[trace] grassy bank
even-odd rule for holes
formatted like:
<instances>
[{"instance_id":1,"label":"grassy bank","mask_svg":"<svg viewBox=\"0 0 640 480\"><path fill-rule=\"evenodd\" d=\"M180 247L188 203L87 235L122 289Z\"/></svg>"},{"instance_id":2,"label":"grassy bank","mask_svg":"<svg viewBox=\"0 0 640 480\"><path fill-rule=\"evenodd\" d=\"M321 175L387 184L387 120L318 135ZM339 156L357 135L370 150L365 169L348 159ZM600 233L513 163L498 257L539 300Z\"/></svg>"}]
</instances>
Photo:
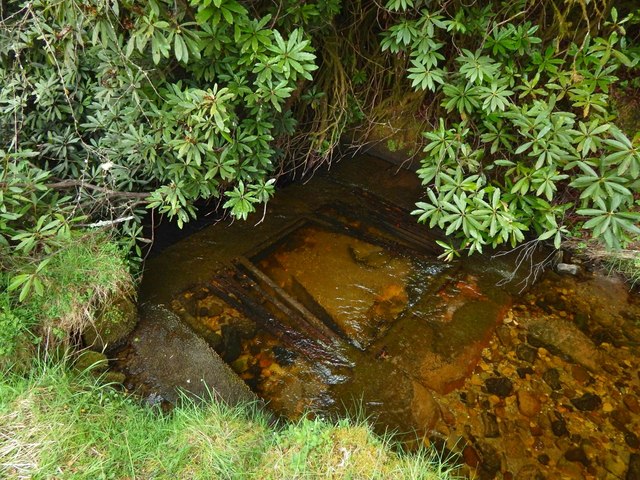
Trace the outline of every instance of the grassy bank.
<instances>
[{"instance_id":1,"label":"grassy bank","mask_svg":"<svg viewBox=\"0 0 640 480\"><path fill-rule=\"evenodd\" d=\"M61 365L40 364L27 376L8 375L0 384L0 478L151 478L290 479L294 478L431 479L453 479L451 472L432 454L425 452L411 454L397 453L389 440L375 436L366 424L343 421L333 425L320 421L305 420L295 424L278 427L269 426L263 415L248 408L242 409L213 404L202 407L187 404L174 410L171 414L162 414L138 403L137 399L100 384L87 375L78 376Z\"/></svg>"}]
</instances>

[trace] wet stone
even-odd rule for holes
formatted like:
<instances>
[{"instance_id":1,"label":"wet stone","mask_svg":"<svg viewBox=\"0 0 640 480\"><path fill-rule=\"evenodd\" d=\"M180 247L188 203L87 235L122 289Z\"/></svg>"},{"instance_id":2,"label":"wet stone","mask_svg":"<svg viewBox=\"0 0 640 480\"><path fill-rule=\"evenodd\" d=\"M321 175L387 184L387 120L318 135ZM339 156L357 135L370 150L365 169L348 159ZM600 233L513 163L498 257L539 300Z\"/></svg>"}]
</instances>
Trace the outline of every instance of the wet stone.
<instances>
[{"instance_id":1,"label":"wet stone","mask_svg":"<svg viewBox=\"0 0 640 480\"><path fill-rule=\"evenodd\" d=\"M637 398L632 395L628 394L623 396L623 403L624 403L628 410L635 414L640 414L640 405Z\"/></svg>"},{"instance_id":2,"label":"wet stone","mask_svg":"<svg viewBox=\"0 0 640 480\"><path fill-rule=\"evenodd\" d=\"M471 445L467 445L463 450L462 454L464 460L466 464L473 468L477 468L481 461L481 460L477 452Z\"/></svg>"},{"instance_id":3,"label":"wet stone","mask_svg":"<svg viewBox=\"0 0 640 480\"><path fill-rule=\"evenodd\" d=\"M544 480L545 478L544 476L538 469L535 465L526 465L521 468L516 476L517 479L522 480Z\"/></svg>"},{"instance_id":4,"label":"wet stone","mask_svg":"<svg viewBox=\"0 0 640 480\"><path fill-rule=\"evenodd\" d=\"M545 454L539 454L537 458L538 462L545 466L549 464L550 460L550 459L549 455Z\"/></svg>"},{"instance_id":5,"label":"wet stone","mask_svg":"<svg viewBox=\"0 0 640 480\"><path fill-rule=\"evenodd\" d=\"M277 363L283 366L287 366L293 364L297 358L297 354L294 352L278 345L275 345L272 349L273 354Z\"/></svg>"},{"instance_id":6,"label":"wet stone","mask_svg":"<svg viewBox=\"0 0 640 480\"><path fill-rule=\"evenodd\" d=\"M588 325L589 317L585 313L579 312L575 314L574 318L574 322L579 329L584 330L586 329Z\"/></svg>"},{"instance_id":7,"label":"wet stone","mask_svg":"<svg viewBox=\"0 0 640 480\"><path fill-rule=\"evenodd\" d=\"M551 423L552 432L553 432L555 436L559 437L566 436L570 433L569 432L566 425L566 421L564 419L560 418L560 419L556 420Z\"/></svg>"},{"instance_id":8,"label":"wet stone","mask_svg":"<svg viewBox=\"0 0 640 480\"><path fill-rule=\"evenodd\" d=\"M565 452L564 457L568 460L572 462L581 463L585 466L589 466L589 461L585 452L582 447L575 447L570 449Z\"/></svg>"},{"instance_id":9,"label":"wet stone","mask_svg":"<svg viewBox=\"0 0 640 480\"><path fill-rule=\"evenodd\" d=\"M526 344L519 344L516 348L516 356L521 360L530 363L534 363L537 358L537 349L530 346Z\"/></svg>"},{"instance_id":10,"label":"wet stone","mask_svg":"<svg viewBox=\"0 0 640 480\"><path fill-rule=\"evenodd\" d=\"M503 377L492 377L485 380L485 386L488 392L499 397L504 398L512 394L513 390L513 385L511 381L507 378Z\"/></svg>"},{"instance_id":11,"label":"wet stone","mask_svg":"<svg viewBox=\"0 0 640 480\"><path fill-rule=\"evenodd\" d=\"M559 262L556 266L556 271L561 274L571 275L574 276L578 274L579 272L579 266L574 264L560 263Z\"/></svg>"},{"instance_id":12,"label":"wet stone","mask_svg":"<svg viewBox=\"0 0 640 480\"><path fill-rule=\"evenodd\" d=\"M496 474L500 471L501 465L500 455L494 447L487 443L478 443L477 447L482 459L480 470L481 478L494 478Z\"/></svg>"},{"instance_id":13,"label":"wet stone","mask_svg":"<svg viewBox=\"0 0 640 480\"><path fill-rule=\"evenodd\" d=\"M572 376L579 384L584 385L591 381L591 377L587 370L583 367L579 365L573 365L571 369Z\"/></svg>"},{"instance_id":14,"label":"wet stone","mask_svg":"<svg viewBox=\"0 0 640 480\"><path fill-rule=\"evenodd\" d=\"M240 356L242 348L240 332L235 328L228 325L224 325L221 330L222 334L222 346L223 352L222 357L226 363L231 363L234 361Z\"/></svg>"},{"instance_id":15,"label":"wet stone","mask_svg":"<svg viewBox=\"0 0 640 480\"><path fill-rule=\"evenodd\" d=\"M522 379L526 378L527 375L532 375L534 374L534 370L530 367L521 367L516 369L518 376Z\"/></svg>"},{"instance_id":16,"label":"wet stone","mask_svg":"<svg viewBox=\"0 0 640 480\"><path fill-rule=\"evenodd\" d=\"M534 393L523 390L518 390L517 395L518 407L521 414L527 417L533 417L539 413L541 408L541 404L538 398Z\"/></svg>"},{"instance_id":17,"label":"wet stone","mask_svg":"<svg viewBox=\"0 0 640 480\"><path fill-rule=\"evenodd\" d=\"M554 355L559 355L562 353L560 349L552 344L546 341L542 340L535 336L531 334L527 334L526 339L528 344L536 348L544 348Z\"/></svg>"},{"instance_id":18,"label":"wet stone","mask_svg":"<svg viewBox=\"0 0 640 480\"><path fill-rule=\"evenodd\" d=\"M631 432L626 432L624 436L626 444L630 447L636 449L640 448L640 441L635 433Z\"/></svg>"},{"instance_id":19,"label":"wet stone","mask_svg":"<svg viewBox=\"0 0 640 480\"><path fill-rule=\"evenodd\" d=\"M630 454L629 464L625 480L640 480L640 454L636 453Z\"/></svg>"},{"instance_id":20,"label":"wet stone","mask_svg":"<svg viewBox=\"0 0 640 480\"><path fill-rule=\"evenodd\" d=\"M484 437L488 438L492 438L499 437L500 433L496 415L488 412L482 412L482 421L483 427Z\"/></svg>"},{"instance_id":21,"label":"wet stone","mask_svg":"<svg viewBox=\"0 0 640 480\"><path fill-rule=\"evenodd\" d=\"M617 455L613 455L606 458L604 462L604 467L607 472L611 474L616 478L624 478L625 472L627 468L626 462L621 458Z\"/></svg>"},{"instance_id":22,"label":"wet stone","mask_svg":"<svg viewBox=\"0 0 640 480\"><path fill-rule=\"evenodd\" d=\"M560 380L560 375L558 370L554 368L546 370L542 377L542 378L547 385L553 390L560 390L562 387Z\"/></svg>"},{"instance_id":23,"label":"wet stone","mask_svg":"<svg viewBox=\"0 0 640 480\"><path fill-rule=\"evenodd\" d=\"M597 409L601 406L602 402L599 396L595 394L591 393L586 393L581 396L582 397L571 399L571 403L580 411L592 411Z\"/></svg>"}]
</instances>

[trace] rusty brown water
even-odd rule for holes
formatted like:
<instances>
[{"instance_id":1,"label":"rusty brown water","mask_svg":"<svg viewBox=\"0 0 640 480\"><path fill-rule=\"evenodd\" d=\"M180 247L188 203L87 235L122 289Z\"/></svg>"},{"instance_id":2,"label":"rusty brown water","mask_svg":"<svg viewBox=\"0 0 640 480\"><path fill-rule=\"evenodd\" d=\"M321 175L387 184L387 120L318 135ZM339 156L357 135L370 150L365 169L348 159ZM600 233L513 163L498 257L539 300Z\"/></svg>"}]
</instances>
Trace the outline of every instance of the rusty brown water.
<instances>
[{"instance_id":1,"label":"rusty brown water","mask_svg":"<svg viewBox=\"0 0 640 480\"><path fill-rule=\"evenodd\" d=\"M631 373L617 400L606 401L603 374L593 360L599 357L614 365L619 359L606 350L617 330L627 332L618 345L631 349L638 347L638 299L619 286L594 279L555 278L552 274L526 295L518 294L524 275L502 286L514 268L515 257L476 256L447 264L438 260L433 235L408 214L420 191L416 175L369 156L343 162L329 174L318 175L305 185L294 185L281 192L271 204L265 221L214 225L175 245L147 265L140 301L167 306L223 356L230 365L279 415L294 419L307 412L329 417L357 411L372 418L378 427L406 433L403 438L425 437L462 454L465 462L483 478L537 478L581 478L593 475L600 479L632 467L637 411L616 426L608 419L627 395L638 397L640 376ZM598 460L590 458L584 441L590 428L586 420L576 422L566 435L557 428L560 417L566 424L567 404L576 412L584 412L570 402L591 392L608 410L591 422L608 435L623 435L619 441L630 453ZM616 297L617 315L596 315L598 295ZM611 365L612 384L637 365L637 358L620 356L620 371ZM575 386L576 366L585 369L594 382ZM583 288L588 280L593 299L588 301ZM613 425L607 430L597 422Z\"/></svg>"}]
</instances>

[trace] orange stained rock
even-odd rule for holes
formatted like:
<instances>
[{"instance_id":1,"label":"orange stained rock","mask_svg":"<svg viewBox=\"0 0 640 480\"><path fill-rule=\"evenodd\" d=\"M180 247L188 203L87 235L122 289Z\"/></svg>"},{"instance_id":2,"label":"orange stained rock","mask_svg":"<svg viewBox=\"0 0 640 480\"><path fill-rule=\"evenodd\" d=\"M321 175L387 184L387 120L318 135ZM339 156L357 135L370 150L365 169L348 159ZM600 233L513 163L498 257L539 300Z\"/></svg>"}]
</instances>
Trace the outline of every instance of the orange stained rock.
<instances>
[{"instance_id":1,"label":"orange stained rock","mask_svg":"<svg viewBox=\"0 0 640 480\"><path fill-rule=\"evenodd\" d=\"M403 302L407 300L407 294L403 286L396 284L392 284L385 287L381 293L375 299L380 302L384 302L392 300L398 300Z\"/></svg>"},{"instance_id":2,"label":"orange stained rock","mask_svg":"<svg viewBox=\"0 0 640 480\"><path fill-rule=\"evenodd\" d=\"M456 287L460 292L463 295L469 298L482 298L486 297L480 292L475 278L471 276L467 276L465 280L456 282Z\"/></svg>"},{"instance_id":3,"label":"orange stained rock","mask_svg":"<svg viewBox=\"0 0 640 480\"><path fill-rule=\"evenodd\" d=\"M259 361L259 364L260 368L266 368L270 366L273 363L269 358L261 357Z\"/></svg>"}]
</instances>

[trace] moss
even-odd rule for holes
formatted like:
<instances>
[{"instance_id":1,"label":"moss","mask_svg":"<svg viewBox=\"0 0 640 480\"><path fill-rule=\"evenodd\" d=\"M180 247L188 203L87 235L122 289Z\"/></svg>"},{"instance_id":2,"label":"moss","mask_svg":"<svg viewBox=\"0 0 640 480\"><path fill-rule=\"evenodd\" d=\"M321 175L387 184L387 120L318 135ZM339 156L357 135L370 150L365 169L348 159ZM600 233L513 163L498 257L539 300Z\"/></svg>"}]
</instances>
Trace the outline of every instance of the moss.
<instances>
[{"instance_id":1,"label":"moss","mask_svg":"<svg viewBox=\"0 0 640 480\"><path fill-rule=\"evenodd\" d=\"M137 309L135 305L128 295L122 293L117 296L105 301L105 306L92 323L84 332L83 339L87 345L95 349L101 350L118 345L133 331L137 322Z\"/></svg>"},{"instance_id":2,"label":"moss","mask_svg":"<svg viewBox=\"0 0 640 480\"><path fill-rule=\"evenodd\" d=\"M106 371L108 367L108 358L102 353L89 350L85 350L79 354L74 364L74 368L81 372L87 370L91 369L92 373L101 373Z\"/></svg>"}]
</instances>

